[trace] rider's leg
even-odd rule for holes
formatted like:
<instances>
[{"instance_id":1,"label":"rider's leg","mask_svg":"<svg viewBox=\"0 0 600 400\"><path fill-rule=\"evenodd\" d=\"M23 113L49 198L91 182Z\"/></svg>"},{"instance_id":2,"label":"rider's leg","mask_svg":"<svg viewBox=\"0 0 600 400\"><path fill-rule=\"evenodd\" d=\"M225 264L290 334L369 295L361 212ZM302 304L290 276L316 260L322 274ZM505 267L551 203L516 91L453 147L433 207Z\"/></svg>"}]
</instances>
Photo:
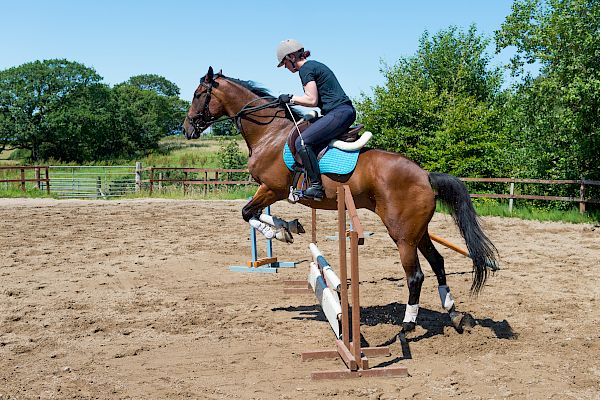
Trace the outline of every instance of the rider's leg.
<instances>
[{"instance_id":1,"label":"rider's leg","mask_svg":"<svg viewBox=\"0 0 600 400\"><path fill-rule=\"evenodd\" d=\"M344 104L337 107L310 125L302 132L302 137L305 145L311 146L315 153L319 153L322 149L326 147L331 140L336 138L345 133L352 124L356 117L356 113L353 107L349 105ZM299 136L296 140L296 148L299 149L302 144Z\"/></svg>"},{"instance_id":2,"label":"rider's leg","mask_svg":"<svg viewBox=\"0 0 600 400\"><path fill-rule=\"evenodd\" d=\"M321 180L321 175L317 159L315 153L326 147L329 141L344 133L349 127L355 119L355 111L353 107L348 105L341 105L309 126L307 129L302 132L302 141L299 136L296 141L296 148L304 166L307 175L312 183L304 194L305 197L312 198L316 200L321 200L324 196L324 192Z\"/></svg>"},{"instance_id":3,"label":"rider's leg","mask_svg":"<svg viewBox=\"0 0 600 400\"><path fill-rule=\"evenodd\" d=\"M318 163L315 153L310 146L304 145L297 149L307 175L310 181L310 185L304 193L304 197L311 198L315 200L321 200L324 196L324 189L322 185L320 169Z\"/></svg>"}]
</instances>

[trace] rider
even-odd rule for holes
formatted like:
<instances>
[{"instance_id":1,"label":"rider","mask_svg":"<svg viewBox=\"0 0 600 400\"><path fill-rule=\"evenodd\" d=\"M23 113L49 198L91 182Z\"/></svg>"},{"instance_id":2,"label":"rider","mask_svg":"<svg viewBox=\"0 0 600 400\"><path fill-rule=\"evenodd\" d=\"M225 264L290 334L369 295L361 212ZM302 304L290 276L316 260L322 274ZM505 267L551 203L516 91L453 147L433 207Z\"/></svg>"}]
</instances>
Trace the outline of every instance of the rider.
<instances>
[{"instance_id":1,"label":"rider","mask_svg":"<svg viewBox=\"0 0 600 400\"><path fill-rule=\"evenodd\" d=\"M315 154L327 146L330 141L347 131L356 118L356 112L351 101L340 85L333 72L325 65L317 61L307 59L310 55L310 51L305 51L303 45L294 39L289 39L281 42L277 48L278 67L284 66L292 73L298 72L304 89L304 95L283 94L278 97L281 104L291 103L303 106L320 108L323 117L314 122L302 132L302 138L296 139L295 145L311 183L305 192L304 197L320 200L325 196L318 162Z\"/></svg>"}]
</instances>

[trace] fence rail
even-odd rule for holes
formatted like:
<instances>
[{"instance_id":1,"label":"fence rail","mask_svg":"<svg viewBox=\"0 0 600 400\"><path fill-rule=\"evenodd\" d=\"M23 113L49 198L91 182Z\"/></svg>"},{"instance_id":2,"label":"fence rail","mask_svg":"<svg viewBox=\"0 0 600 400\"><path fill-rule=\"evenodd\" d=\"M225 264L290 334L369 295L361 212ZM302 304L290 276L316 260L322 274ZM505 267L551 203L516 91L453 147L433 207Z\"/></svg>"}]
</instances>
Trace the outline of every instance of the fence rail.
<instances>
[{"instance_id":1,"label":"fence rail","mask_svg":"<svg viewBox=\"0 0 600 400\"><path fill-rule=\"evenodd\" d=\"M120 197L136 191L136 181L135 166L0 166L0 184L4 182L4 188L8 189L9 184L17 183L23 192L29 188L43 190L60 198L103 198ZM35 183L34 187L27 183ZM32 171L36 176L31 177Z\"/></svg>"},{"instance_id":2,"label":"fence rail","mask_svg":"<svg viewBox=\"0 0 600 400\"><path fill-rule=\"evenodd\" d=\"M163 184L181 184L183 189L184 194L187 194L190 186L197 185L203 185L203 191L206 195L210 186L215 187L219 185L258 185L252 179L247 169L225 169L203 168L169 167L150 167L142 169L149 174L149 179L140 179L141 184L148 184L150 194L153 194L156 185L159 189L163 189ZM231 179L232 177L244 175L246 179ZM179 177L172 177L173 174L181 176ZM196 175L195 179L190 175ZM221 179L225 176L225 180Z\"/></svg>"},{"instance_id":3,"label":"fence rail","mask_svg":"<svg viewBox=\"0 0 600 400\"><path fill-rule=\"evenodd\" d=\"M27 189L27 182L33 182L36 189L43 189L44 186L48 194L50 193L49 186L49 166L0 166L0 172L3 176L0 176L0 183L5 183L8 187L8 183L19 183L20 188L24 193ZM11 172L14 171L18 174L18 178L13 178ZM40 173L44 170L44 176ZM31 172L33 172L33 177L31 177Z\"/></svg>"},{"instance_id":4,"label":"fence rail","mask_svg":"<svg viewBox=\"0 0 600 400\"><path fill-rule=\"evenodd\" d=\"M460 178L463 182L486 183L506 183L510 184L508 194L504 193L472 193L470 197L505 199L509 199L509 211L512 211L515 199L551 201L577 202L581 213L584 213L586 209L586 203L595 204L600 204L600 199L586 197L586 188L600 186L600 181L584 179L578 180L558 180L536 179L512 178ZM515 184L532 184L555 185L579 185L578 195L568 196L540 195L526 194L515 194Z\"/></svg>"},{"instance_id":5,"label":"fence rail","mask_svg":"<svg viewBox=\"0 0 600 400\"><path fill-rule=\"evenodd\" d=\"M257 185L247 169L190 168L182 167L153 167L143 168L139 162L134 166L0 166L0 183L4 183L5 188L10 184L17 184L23 191L27 190L27 186L53 193L62 198L102 198L119 197L147 188L152 195L157 189L181 186L185 195L193 186L201 186L205 196L209 189L220 186L245 185ZM515 178L459 178L468 184L508 184L509 188L489 190L471 189L471 198L507 199L511 211L516 200L558 201L579 203L580 212L586 212L586 204L600 204L600 181L587 179L571 180L527 179ZM557 195L541 194L532 194L537 190L525 191L526 185L539 185L560 186L562 192L569 192L573 195ZM523 186L517 191L517 185Z\"/></svg>"}]
</instances>

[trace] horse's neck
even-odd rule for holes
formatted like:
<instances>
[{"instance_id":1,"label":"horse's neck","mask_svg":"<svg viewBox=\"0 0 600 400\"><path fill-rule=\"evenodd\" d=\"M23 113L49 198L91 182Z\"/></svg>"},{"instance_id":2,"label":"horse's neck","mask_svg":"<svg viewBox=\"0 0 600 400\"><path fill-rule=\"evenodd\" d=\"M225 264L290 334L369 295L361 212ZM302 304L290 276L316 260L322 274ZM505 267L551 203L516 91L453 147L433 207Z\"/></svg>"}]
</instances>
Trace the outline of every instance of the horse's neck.
<instances>
[{"instance_id":1,"label":"horse's neck","mask_svg":"<svg viewBox=\"0 0 600 400\"><path fill-rule=\"evenodd\" d=\"M259 125L252 123L242 121L245 138L251 154L262 157L268 156L270 158L282 150L290 128L287 120L280 119L276 119L268 125Z\"/></svg>"},{"instance_id":2,"label":"horse's neck","mask_svg":"<svg viewBox=\"0 0 600 400\"><path fill-rule=\"evenodd\" d=\"M240 122L242 126L242 134L252 155L263 157L269 155L274 155L283 148L288 133L291 128L289 119L277 117L273 119L270 123L263 125L252 122L252 120L267 121L278 111L272 108L258 111L250 115L251 120L241 117ZM237 89L237 93L229 97L233 99L225 105L226 113L231 117L236 115L245 105L254 100L259 98L249 90L235 83L229 82ZM250 105L253 107L266 103L266 100L257 100ZM283 109L278 113L283 116Z\"/></svg>"}]
</instances>

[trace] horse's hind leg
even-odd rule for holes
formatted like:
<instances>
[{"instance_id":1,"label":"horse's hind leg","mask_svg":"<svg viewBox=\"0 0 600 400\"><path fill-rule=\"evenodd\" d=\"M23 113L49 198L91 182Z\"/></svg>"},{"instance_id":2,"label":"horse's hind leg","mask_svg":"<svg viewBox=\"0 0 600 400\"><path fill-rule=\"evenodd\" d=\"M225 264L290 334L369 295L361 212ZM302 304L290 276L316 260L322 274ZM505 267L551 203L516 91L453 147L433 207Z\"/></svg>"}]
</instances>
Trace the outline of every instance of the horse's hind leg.
<instances>
[{"instance_id":1,"label":"horse's hind leg","mask_svg":"<svg viewBox=\"0 0 600 400\"><path fill-rule=\"evenodd\" d=\"M405 272L409 294L402 326L405 332L414 330L419 309L419 302L421 289L424 279L424 275L421 269L417 252L417 246L423 236L427 231L427 226L434 212L435 204L433 194L429 188L420 188L416 185L413 190L393 191L384 194L383 198L378 201L376 211L385 225L392 240L396 243L399 253L402 266Z\"/></svg>"},{"instance_id":2,"label":"horse's hind leg","mask_svg":"<svg viewBox=\"0 0 600 400\"><path fill-rule=\"evenodd\" d=\"M461 313L456 310L455 303L446 281L446 277L444 265L444 260L433 244L427 232L421 239L418 245L420 251L427 260L435 274L438 282L438 291L440 298L442 307L448 312L454 327L457 331L462 333L465 328L469 328L474 325L474 321L471 315L466 313Z\"/></svg>"},{"instance_id":3,"label":"horse's hind leg","mask_svg":"<svg viewBox=\"0 0 600 400\"><path fill-rule=\"evenodd\" d=\"M407 332L415 329L417 316L419 309L419 302L421 289L424 279L424 275L421 269L417 253L417 249L415 245L405 240L401 239L396 241L397 246L400 254L401 262L406 274L409 293L408 304L407 302L403 324L403 331Z\"/></svg>"}]
</instances>

